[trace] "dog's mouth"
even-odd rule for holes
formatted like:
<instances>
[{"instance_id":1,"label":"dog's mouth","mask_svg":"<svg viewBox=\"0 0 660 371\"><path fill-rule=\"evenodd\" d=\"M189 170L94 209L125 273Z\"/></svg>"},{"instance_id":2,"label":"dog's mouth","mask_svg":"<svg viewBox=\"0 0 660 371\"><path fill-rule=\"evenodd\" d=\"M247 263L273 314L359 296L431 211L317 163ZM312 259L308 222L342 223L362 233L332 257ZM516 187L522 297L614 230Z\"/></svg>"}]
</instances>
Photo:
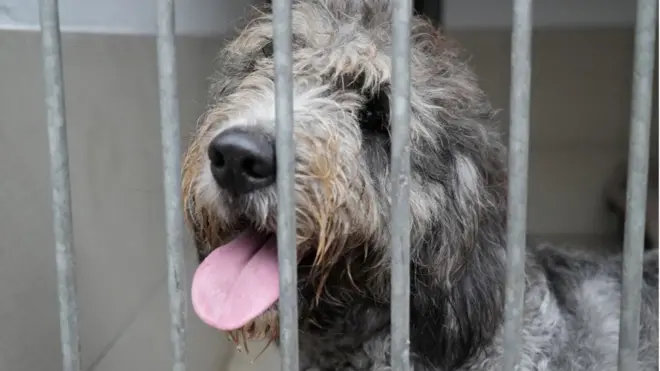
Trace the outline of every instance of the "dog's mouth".
<instances>
[{"instance_id":1,"label":"dog's mouth","mask_svg":"<svg viewBox=\"0 0 660 371\"><path fill-rule=\"evenodd\" d=\"M268 310L279 299L279 277L276 236L272 233L266 234L252 229L248 229L228 243L213 250L199 266L194 275L191 292L193 308L200 319L210 326L223 331L232 331L242 327Z\"/></svg>"}]
</instances>

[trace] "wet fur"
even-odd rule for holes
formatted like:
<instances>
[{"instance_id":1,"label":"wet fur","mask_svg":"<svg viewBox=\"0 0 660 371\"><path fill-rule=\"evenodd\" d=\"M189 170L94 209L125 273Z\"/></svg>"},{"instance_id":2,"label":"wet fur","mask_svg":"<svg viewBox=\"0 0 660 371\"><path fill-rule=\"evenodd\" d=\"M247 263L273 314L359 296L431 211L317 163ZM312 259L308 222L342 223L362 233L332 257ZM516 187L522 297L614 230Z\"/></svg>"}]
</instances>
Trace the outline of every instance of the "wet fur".
<instances>
[{"instance_id":1,"label":"wet fur","mask_svg":"<svg viewBox=\"0 0 660 371\"><path fill-rule=\"evenodd\" d=\"M389 0L298 0L293 9L294 134L296 141L295 189L299 266L300 370L388 370L390 346L389 189L389 139L387 133L361 127L360 115L366 103L389 97L391 32ZM505 150L494 120L495 113L460 51L426 20L415 16L412 29L411 214L411 357L416 371L496 370L500 361L505 269L506 179ZM186 221L194 235L201 258L248 226L267 232L275 232L277 203L275 186L236 198L217 188L210 173L206 149L210 140L223 130L235 126L275 134L271 14L264 8L255 11L240 32L220 53L209 106L185 156L182 186ZM548 246L530 247L527 255L522 370L616 370L621 272L618 257L590 256ZM642 294L640 370L658 369L658 319L657 250L647 256ZM277 337L277 305L233 335L252 339Z\"/></svg>"}]
</instances>

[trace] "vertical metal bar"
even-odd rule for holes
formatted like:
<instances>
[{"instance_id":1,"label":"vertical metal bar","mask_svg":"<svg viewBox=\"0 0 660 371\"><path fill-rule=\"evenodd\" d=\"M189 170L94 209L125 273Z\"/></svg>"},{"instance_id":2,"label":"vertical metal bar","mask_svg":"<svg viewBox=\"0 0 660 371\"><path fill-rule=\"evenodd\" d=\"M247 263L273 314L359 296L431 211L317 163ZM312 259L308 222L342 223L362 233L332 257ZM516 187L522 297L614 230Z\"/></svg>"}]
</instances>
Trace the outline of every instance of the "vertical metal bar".
<instances>
[{"instance_id":1,"label":"vertical metal bar","mask_svg":"<svg viewBox=\"0 0 660 371\"><path fill-rule=\"evenodd\" d=\"M504 338L503 371L514 370L519 361L522 343L521 331L525 284L525 273L526 224L528 185L529 132L529 123L531 75L532 4L532 0L515 0L513 10L512 49L511 92L510 105L511 117L509 137L509 175L507 241L507 266Z\"/></svg>"},{"instance_id":2,"label":"vertical metal bar","mask_svg":"<svg viewBox=\"0 0 660 371\"><path fill-rule=\"evenodd\" d=\"M638 0L635 39L633 83L629 145L629 157L625 231L623 261L623 275L621 301L621 310L618 369L628 371L638 370L638 356L643 256L649 157L653 78L654 60L654 49L656 36L657 0Z\"/></svg>"},{"instance_id":3,"label":"vertical metal bar","mask_svg":"<svg viewBox=\"0 0 660 371\"><path fill-rule=\"evenodd\" d=\"M40 15L44 77L45 81L45 97L49 143L51 180L52 184L52 206L56 255L57 279L60 313L61 343L64 371L81 371L78 311L76 288L72 223L70 178L65 110L60 29L58 0L40 0Z\"/></svg>"},{"instance_id":4,"label":"vertical metal bar","mask_svg":"<svg viewBox=\"0 0 660 371\"><path fill-rule=\"evenodd\" d=\"M411 371L409 355L410 287L410 226L411 222L410 207L410 89L410 49L412 6L412 0L400 0L393 3L392 23L393 21L392 33L393 41L391 58L392 62L392 104L391 191L391 222L390 226L391 238L390 248L392 269L391 278L391 367L393 371Z\"/></svg>"},{"instance_id":5,"label":"vertical metal bar","mask_svg":"<svg viewBox=\"0 0 660 371\"><path fill-rule=\"evenodd\" d=\"M280 286L279 309L281 361L281 370L299 370L298 341L297 275L295 204L294 191L295 144L293 133L293 87L292 64L292 0L273 0L273 18L274 28L273 33L275 72L276 151L277 168L278 220L277 230L278 260L280 275Z\"/></svg>"},{"instance_id":6,"label":"vertical metal bar","mask_svg":"<svg viewBox=\"0 0 660 371\"><path fill-rule=\"evenodd\" d=\"M181 148L179 107L174 34L174 0L158 0L158 26L157 47L160 105L164 187L168 268L168 288L170 300L169 306L171 319L171 339L173 347L173 371L185 371L185 327L187 314L186 301L183 281L185 276L184 267L183 249L184 243L182 230L183 224L180 181L181 166L180 162Z\"/></svg>"}]
</instances>

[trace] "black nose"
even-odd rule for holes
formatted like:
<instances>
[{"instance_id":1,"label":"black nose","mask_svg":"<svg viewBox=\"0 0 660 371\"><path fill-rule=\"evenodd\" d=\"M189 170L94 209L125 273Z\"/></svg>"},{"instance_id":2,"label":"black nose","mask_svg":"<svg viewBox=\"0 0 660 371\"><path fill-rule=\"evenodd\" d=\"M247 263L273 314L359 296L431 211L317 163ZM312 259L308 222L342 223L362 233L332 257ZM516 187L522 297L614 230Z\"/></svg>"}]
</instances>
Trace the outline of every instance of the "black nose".
<instances>
[{"instance_id":1,"label":"black nose","mask_svg":"<svg viewBox=\"0 0 660 371\"><path fill-rule=\"evenodd\" d=\"M275 181L276 167L274 144L271 138L265 134L236 128L230 128L217 135L209 145L208 154L211 164L212 173L219 186L235 194L243 194L272 185Z\"/></svg>"}]
</instances>

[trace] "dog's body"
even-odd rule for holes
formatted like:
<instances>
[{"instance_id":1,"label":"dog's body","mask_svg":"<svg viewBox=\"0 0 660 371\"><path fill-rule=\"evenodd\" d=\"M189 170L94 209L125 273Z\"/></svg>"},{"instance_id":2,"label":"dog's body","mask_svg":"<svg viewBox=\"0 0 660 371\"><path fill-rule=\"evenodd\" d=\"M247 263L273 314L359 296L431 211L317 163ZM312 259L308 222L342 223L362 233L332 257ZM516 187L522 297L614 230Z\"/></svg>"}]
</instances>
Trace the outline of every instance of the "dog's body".
<instances>
[{"instance_id":1,"label":"dog's body","mask_svg":"<svg viewBox=\"0 0 660 371\"><path fill-rule=\"evenodd\" d=\"M296 0L293 9L293 42L296 236L298 261L301 370L388 370L390 349L389 184L389 120L391 24L391 5L389 0ZM430 23L416 16L412 26L411 91L411 359L416 371L497 370L501 360L505 270L506 180L505 149L494 125L494 111L459 53ZM207 324L248 339L278 338L276 233L278 200L275 189L274 98L271 14L257 13L221 53L210 108L185 157L183 179L186 220L196 239L202 262L193 281L192 296L196 312ZM545 247L530 248L526 261L526 289L521 370L616 370L620 301L621 265L617 257L592 256ZM640 370L658 369L658 260L654 250L645 262L640 341ZM222 248L216 247L240 235Z\"/></svg>"},{"instance_id":2,"label":"dog's body","mask_svg":"<svg viewBox=\"0 0 660 371\"><path fill-rule=\"evenodd\" d=\"M529 251L526 270L527 284L523 328L523 346L520 370L576 371L581 370L617 370L620 300L621 262L618 257L596 257L562 251L548 246ZM326 325L322 331L309 326L303 326L300 334L301 370L388 370L390 345L389 340L389 307L357 300L353 305L340 309L330 305L318 308L318 316L326 316ZM501 369L502 344L501 327L481 339L473 334L487 333L488 329L482 327L494 321L501 326L501 317L493 317L488 307L479 302L480 298L461 298L466 306L474 305L479 313L456 313L458 321L464 321L454 331L445 329L440 310L416 306L411 306L412 326L411 360L415 371L443 371L448 370L477 371ZM642 295L639 370L655 370L658 366L658 319L657 252L653 252L646 262ZM434 292L416 293L430 296L413 300L438 301L437 306L441 305L442 295ZM470 295L466 290L455 295ZM459 335L463 330L467 336ZM472 314L478 318L468 318Z\"/></svg>"}]
</instances>

